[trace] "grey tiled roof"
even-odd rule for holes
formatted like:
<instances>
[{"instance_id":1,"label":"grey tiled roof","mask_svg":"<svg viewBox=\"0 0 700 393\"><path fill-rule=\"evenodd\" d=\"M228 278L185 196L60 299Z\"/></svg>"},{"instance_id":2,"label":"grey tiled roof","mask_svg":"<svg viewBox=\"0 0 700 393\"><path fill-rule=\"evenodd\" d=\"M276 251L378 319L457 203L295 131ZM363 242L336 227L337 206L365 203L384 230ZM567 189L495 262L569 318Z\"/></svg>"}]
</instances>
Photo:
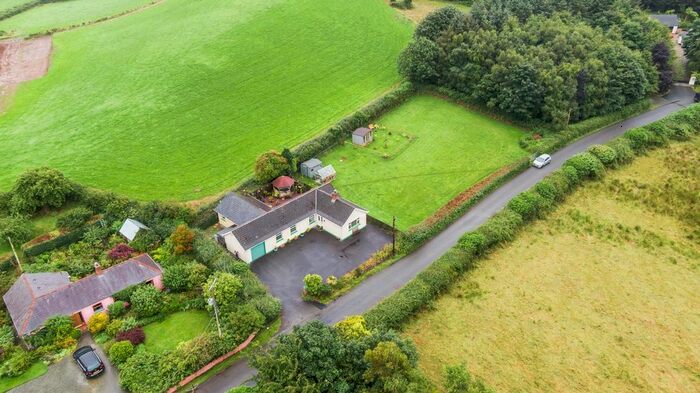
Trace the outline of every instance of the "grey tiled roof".
<instances>
[{"instance_id":1,"label":"grey tiled roof","mask_svg":"<svg viewBox=\"0 0 700 393\"><path fill-rule=\"evenodd\" d=\"M657 20L663 24L668 27L672 27L679 26L679 19L677 15L669 14L651 14L650 17Z\"/></svg>"},{"instance_id":2,"label":"grey tiled roof","mask_svg":"<svg viewBox=\"0 0 700 393\"><path fill-rule=\"evenodd\" d=\"M117 292L130 286L150 280L162 274L162 269L148 254L144 254L103 270L101 274L94 274L72 283L67 280L68 276L66 272L56 273L23 273L3 297L18 334L23 335L30 333L43 325L46 319L58 315L71 315L80 310L101 301Z\"/></svg>"},{"instance_id":3,"label":"grey tiled roof","mask_svg":"<svg viewBox=\"0 0 700 393\"><path fill-rule=\"evenodd\" d=\"M264 213L270 209L262 203L252 198L246 197L233 192L228 194L222 199L214 210L218 213L234 222L235 224L240 225L252 220L264 214Z\"/></svg>"},{"instance_id":4,"label":"grey tiled roof","mask_svg":"<svg viewBox=\"0 0 700 393\"><path fill-rule=\"evenodd\" d=\"M354 131L353 134L354 135L360 136L363 137L368 134L371 133L371 129L362 127L364 128L359 128Z\"/></svg>"},{"instance_id":5,"label":"grey tiled roof","mask_svg":"<svg viewBox=\"0 0 700 393\"><path fill-rule=\"evenodd\" d=\"M322 163L319 159L315 158L312 158L302 163L301 165L311 168L322 165Z\"/></svg>"},{"instance_id":6,"label":"grey tiled roof","mask_svg":"<svg viewBox=\"0 0 700 393\"><path fill-rule=\"evenodd\" d=\"M294 224L316 213L339 225L343 225L355 209L365 210L341 198L337 199L335 203L331 202L331 194L334 190L332 186L327 184L321 187L314 189L292 200L241 226L234 228L231 232L245 249L249 249L255 245L271 237Z\"/></svg>"}]
</instances>

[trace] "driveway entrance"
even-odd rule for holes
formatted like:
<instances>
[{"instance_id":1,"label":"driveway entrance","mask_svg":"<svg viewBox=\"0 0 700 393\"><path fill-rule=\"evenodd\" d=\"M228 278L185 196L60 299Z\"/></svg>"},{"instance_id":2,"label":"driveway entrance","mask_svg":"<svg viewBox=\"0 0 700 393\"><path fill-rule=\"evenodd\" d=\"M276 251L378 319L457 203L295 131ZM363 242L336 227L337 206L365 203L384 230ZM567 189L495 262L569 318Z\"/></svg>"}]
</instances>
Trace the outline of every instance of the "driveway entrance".
<instances>
[{"instance_id":1,"label":"driveway entrance","mask_svg":"<svg viewBox=\"0 0 700 393\"><path fill-rule=\"evenodd\" d=\"M360 232L342 241L323 231L312 230L303 237L288 244L276 252L268 254L253 262L251 268L269 288L271 293L283 302L283 329L311 317L319 311L318 306L305 302L301 299L304 275L312 273L319 274L325 279L329 274L339 277L355 268L365 261L375 252L391 241L391 236L377 226L368 223Z\"/></svg>"}]
</instances>

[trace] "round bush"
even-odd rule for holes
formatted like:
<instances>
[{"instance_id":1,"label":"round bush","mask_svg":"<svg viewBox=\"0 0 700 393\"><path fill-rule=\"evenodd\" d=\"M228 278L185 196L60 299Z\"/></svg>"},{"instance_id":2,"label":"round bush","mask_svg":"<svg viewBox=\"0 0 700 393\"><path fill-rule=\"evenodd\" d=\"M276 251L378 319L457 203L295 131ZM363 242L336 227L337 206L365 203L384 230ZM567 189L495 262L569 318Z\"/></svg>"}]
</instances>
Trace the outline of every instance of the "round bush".
<instances>
[{"instance_id":1,"label":"round bush","mask_svg":"<svg viewBox=\"0 0 700 393\"><path fill-rule=\"evenodd\" d=\"M233 339L236 344L239 344L244 341L252 333L263 327L265 323L265 316L249 303L244 305L240 306L234 311L228 314L228 318L223 322L226 329L226 334Z\"/></svg>"},{"instance_id":2,"label":"round bush","mask_svg":"<svg viewBox=\"0 0 700 393\"><path fill-rule=\"evenodd\" d=\"M485 240L484 247L487 249L502 242L512 240L523 222L522 217L517 213L507 208L495 215L480 227L477 232L483 235Z\"/></svg>"},{"instance_id":3,"label":"round bush","mask_svg":"<svg viewBox=\"0 0 700 393\"><path fill-rule=\"evenodd\" d=\"M645 151L652 145L651 140L652 138L648 131L642 128L636 128L626 132L623 137L629 141L630 146L636 153L640 153Z\"/></svg>"},{"instance_id":4,"label":"round bush","mask_svg":"<svg viewBox=\"0 0 700 393\"><path fill-rule=\"evenodd\" d=\"M113 319L107 326L105 330L107 334L111 337L115 337L118 332L121 331L122 325L123 325L123 321L119 319Z\"/></svg>"},{"instance_id":5,"label":"round bush","mask_svg":"<svg viewBox=\"0 0 700 393\"><path fill-rule=\"evenodd\" d=\"M483 253L485 249L485 238L483 234L478 232L470 232L462 236L458 244L459 247L466 252L472 255L479 255Z\"/></svg>"},{"instance_id":6,"label":"round bush","mask_svg":"<svg viewBox=\"0 0 700 393\"><path fill-rule=\"evenodd\" d=\"M589 153L579 153L567 160L563 165L566 166L575 168L579 177L584 178L600 178L604 173L604 165L596 157Z\"/></svg>"},{"instance_id":7,"label":"round bush","mask_svg":"<svg viewBox=\"0 0 700 393\"><path fill-rule=\"evenodd\" d=\"M617 138L607 144L615 151L616 166L618 166L629 163L635 158L635 154L630 144L628 139L622 138Z\"/></svg>"},{"instance_id":8,"label":"round bush","mask_svg":"<svg viewBox=\"0 0 700 393\"><path fill-rule=\"evenodd\" d=\"M134 313L140 318L156 315L162 310L163 300L163 296L161 292L152 285L141 285L131 295L131 307Z\"/></svg>"},{"instance_id":9,"label":"round bush","mask_svg":"<svg viewBox=\"0 0 700 393\"><path fill-rule=\"evenodd\" d=\"M526 191L513 198L508 204L508 208L519 214L524 220L530 220L536 218L545 207L545 202L543 197L536 193L531 191Z\"/></svg>"},{"instance_id":10,"label":"round bush","mask_svg":"<svg viewBox=\"0 0 700 393\"><path fill-rule=\"evenodd\" d=\"M117 342L112 345L109 350L109 357L115 364L120 365L127 361L135 352L134 345L130 341L126 340Z\"/></svg>"},{"instance_id":11,"label":"round bush","mask_svg":"<svg viewBox=\"0 0 700 393\"><path fill-rule=\"evenodd\" d=\"M601 161L605 167L615 167L617 164L617 157L616 152L613 148L606 145L592 145L588 150L590 153Z\"/></svg>"},{"instance_id":12,"label":"round bush","mask_svg":"<svg viewBox=\"0 0 700 393\"><path fill-rule=\"evenodd\" d=\"M281 310L281 303L279 300L268 295L266 295L254 299L249 303L252 305L265 317L265 321L268 323L273 321L279 317Z\"/></svg>"},{"instance_id":13,"label":"round bush","mask_svg":"<svg viewBox=\"0 0 700 393\"><path fill-rule=\"evenodd\" d=\"M317 274L307 274L304 278L304 287L306 291L309 295L317 297L323 294L323 289L324 285L323 280L321 276Z\"/></svg>"},{"instance_id":14,"label":"round bush","mask_svg":"<svg viewBox=\"0 0 700 393\"><path fill-rule=\"evenodd\" d=\"M125 314L127 310L126 307L126 302L118 300L108 306L108 313L111 318L115 318L121 316Z\"/></svg>"},{"instance_id":15,"label":"round bush","mask_svg":"<svg viewBox=\"0 0 700 393\"><path fill-rule=\"evenodd\" d=\"M107 326L109 322L109 316L104 312L100 312L92 315L89 319L87 323L90 333L95 334L100 332L104 330Z\"/></svg>"}]
</instances>

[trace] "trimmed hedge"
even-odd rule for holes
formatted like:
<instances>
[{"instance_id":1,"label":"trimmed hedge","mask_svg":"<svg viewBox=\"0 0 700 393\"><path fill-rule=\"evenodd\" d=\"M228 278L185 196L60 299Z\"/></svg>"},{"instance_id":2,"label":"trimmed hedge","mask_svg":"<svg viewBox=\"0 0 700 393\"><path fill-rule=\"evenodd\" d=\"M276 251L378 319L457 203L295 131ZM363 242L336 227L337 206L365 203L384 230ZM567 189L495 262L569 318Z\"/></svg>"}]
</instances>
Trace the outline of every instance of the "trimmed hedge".
<instances>
[{"instance_id":1,"label":"trimmed hedge","mask_svg":"<svg viewBox=\"0 0 700 393\"><path fill-rule=\"evenodd\" d=\"M64 234L42 243L23 249L26 256L36 256L49 251L75 243L81 240L88 227L85 227L80 229Z\"/></svg>"},{"instance_id":2,"label":"trimmed hedge","mask_svg":"<svg viewBox=\"0 0 700 393\"><path fill-rule=\"evenodd\" d=\"M491 218L475 231L465 234L456 245L402 288L382 301L364 314L369 329L399 329L409 318L428 306L442 293L461 277L461 273L473 268L477 259L497 246L513 239L517 231L525 226L528 220L539 216L555 204L564 200L566 195L571 194L584 179L598 179L604 171L603 163L591 153L582 153L569 159L563 167L546 177L531 190L520 194L511 201L506 208ZM643 137L631 141L627 134L608 143L603 149L594 149L610 158L609 148L615 152L615 160L605 160L610 164L616 166L629 162L632 158L630 145L634 145L635 151L641 154L651 148L662 146L664 138L679 140L687 140L687 132L700 133L700 105L695 105L663 120L654 123L639 132L635 130L630 134Z\"/></svg>"}]
</instances>

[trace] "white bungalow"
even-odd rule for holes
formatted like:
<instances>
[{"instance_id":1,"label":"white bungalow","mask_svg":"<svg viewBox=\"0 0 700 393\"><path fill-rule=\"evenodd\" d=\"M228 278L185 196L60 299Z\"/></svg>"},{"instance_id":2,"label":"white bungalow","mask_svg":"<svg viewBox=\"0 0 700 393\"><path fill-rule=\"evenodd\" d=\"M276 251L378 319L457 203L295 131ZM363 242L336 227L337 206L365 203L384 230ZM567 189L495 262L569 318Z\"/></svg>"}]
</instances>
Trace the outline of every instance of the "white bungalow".
<instances>
[{"instance_id":1,"label":"white bungalow","mask_svg":"<svg viewBox=\"0 0 700 393\"><path fill-rule=\"evenodd\" d=\"M285 204L271 210L241 225L224 229L218 233L219 240L224 243L228 250L244 261L249 263L255 260L295 239L308 230L316 228L327 232L340 240L346 239L366 226L367 211L341 198L332 186L328 184L312 190Z\"/></svg>"}]
</instances>

